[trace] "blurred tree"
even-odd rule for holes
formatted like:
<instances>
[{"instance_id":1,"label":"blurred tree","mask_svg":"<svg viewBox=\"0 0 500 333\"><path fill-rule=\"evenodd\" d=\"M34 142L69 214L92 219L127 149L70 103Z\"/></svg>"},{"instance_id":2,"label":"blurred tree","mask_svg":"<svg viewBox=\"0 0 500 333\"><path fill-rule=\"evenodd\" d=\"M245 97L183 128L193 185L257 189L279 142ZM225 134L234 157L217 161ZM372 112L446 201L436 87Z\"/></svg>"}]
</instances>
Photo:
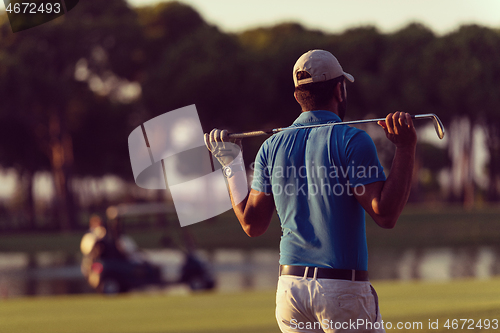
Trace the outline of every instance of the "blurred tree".
<instances>
[{"instance_id":1,"label":"blurred tree","mask_svg":"<svg viewBox=\"0 0 500 333\"><path fill-rule=\"evenodd\" d=\"M253 116L245 102L245 86L255 83L246 76L249 67L245 63L238 40L232 35L223 33L213 26L206 23L192 7L175 2L160 3L154 7L138 8L139 18L146 35L146 55L149 60L143 71L142 80L143 96L142 101L145 112L138 119L137 125L153 117L187 105L196 104L201 123L206 132L217 126L237 130L242 129L247 122L251 122Z\"/></svg>"},{"instance_id":2,"label":"blurred tree","mask_svg":"<svg viewBox=\"0 0 500 333\"><path fill-rule=\"evenodd\" d=\"M234 123L235 117L234 107L236 103L235 94L239 79L235 66L238 59L238 45L232 37L221 32L216 28L207 24L193 8L176 2L160 3L154 7L138 8L139 19L145 32L146 38L145 50L148 63L144 68L141 80L143 91L143 97L142 101L147 110L141 122L168 111L191 104L196 104L201 120L203 124L228 123Z\"/></svg>"},{"instance_id":3,"label":"blurred tree","mask_svg":"<svg viewBox=\"0 0 500 333\"><path fill-rule=\"evenodd\" d=\"M438 175L441 170L451 168L451 161L448 156L446 148L439 148L432 144L422 142L417 145L417 165L422 168L417 171L418 180L419 182L416 189L412 188L412 196L420 196L419 201L425 198L424 194L428 194L430 192L435 192L439 190L439 186ZM426 193L420 193L422 189Z\"/></svg>"},{"instance_id":4,"label":"blurred tree","mask_svg":"<svg viewBox=\"0 0 500 333\"><path fill-rule=\"evenodd\" d=\"M380 77L383 78L383 87L385 100L383 104L387 108L386 112L393 112L399 110L415 114L428 112L428 105L431 104L427 83L421 74L423 68L428 60L424 56L425 51L436 38L432 31L423 25L416 23L412 23L404 28L386 36L387 44L382 61Z\"/></svg>"},{"instance_id":5,"label":"blurred tree","mask_svg":"<svg viewBox=\"0 0 500 333\"><path fill-rule=\"evenodd\" d=\"M458 186L460 190L459 198L463 201L466 206L471 206L474 200L473 159L472 151L474 135L473 129L475 125L483 125L487 130L489 141L492 145L488 147L492 162L489 167L490 181L489 197L493 199L497 196L498 160L498 107L500 100L497 89L500 85L500 67L494 55L500 53L500 37L497 31L476 25L468 25L436 40L432 44L426 51L426 65L424 77L434 95L433 102L430 106L439 110L440 116L445 123L450 124L452 119L462 119L461 122L455 122L449 133L449 142L453 145L461 144L453 158L455 168L462 170Z\"/></svg>"},{"instance_id":6,"label":"blurred tree","mask_svg":"<svg viewBox=\"0 0 500 333\"><path fill-rule=\"evenodd\" d=\"M320 31L306 30L303 26L293 23L284 23L272 27L255 29L244 32L238 36L243 48L245 65L248 69L245 74L248 79L243 87L244 100L249 107L248 112L253 115L252 128L280 127L289 125L300 114L300 107L293 97L294 89L292 72L294 64L299 56L311 49L326 48L326 35Z\"/></svg>"},{"instance_id":7,"label":"blurred tree","mask_svg":"<svg viewBox=\"0 0 500 333\"><path fill-rule=\"evenodd\" d=\"M354 84L348 84L348 102L349 108L348 115L350 119L358 119L363 118L370 114L378 117L382 117L388 113L387 102L388 97L381 82L385 82L382 71L383 62L387 47L386 37L382 34L373 26L365 26L346 30L334 39L330 51L335 54L341 63L345 71L351 73L355 78Z\"/></svg>"},{"instance_id":8,"label":"blurred tree","mask_svg":"<svg viewBox=\"0 0 500 333\"><path fill-rule=\"evenodd\" d=\"M196 104L205 132L216 126L236 131L289 125L301 111L293 96L292 68L297 58L306 51L319 48L329 50L339 59L345 70L355 76L357 82L348 85L349 104L347 118L354 119L371 115L382 117L392 111L401 110L413 113L437 113L449 128L448 141L460 147L453 167L471 170L473 127L480 124L488 134L489 166L489 199L498 199L500 171L500 117L497 109L499 102L500 63L494 58L500 51L499 32L479 26L465 26L448 35L437 37L424 25L413 23L394 33L382 34L375 27L367 26L347 30L339 34L328 34L291 23L253 29L237 34L228 34L209 24L191 7L178 2L166 2L153 6L130 9L124 0L86 0L66 15L47 24L15 34L11 32L4 14L0 29L0 165L17 167L21 174L29 175L38 170L52 169L56 185L61 223L67 230L75 226L75 210L70 185L72 176L115 174L131 179L126 139L133 128L157 115L191 104ZM462 175L461 198L471 203L474 185L470 170ZM434 152L427 148L421 156L424 167L432 170L445 164L429 161ZM245 145L247 161L252 160L262 140L251 140Z\"/></svg>"},{"instance_id":9,"label":"blurred tree","mask_svg":"<svg viewBox=\"0 0 500 333\"><path fill-rule=\"evenodd\" d=\"M90 146L76 142L80 150L74 151L74 134L77 133L89 113L88 106L99 106L99 103L89 103L95 96L88 88L99 94L104 95L114 87L103 79L115 76L133 79L140 64L137 45L141 40L141 32L136 22L136 15L127 5L124 0L112 0L104 2L96 0L87 0L64 16L44 25L21 32L13 35L5 22L2 26L0 40L1 57L4 61L0 65L1 106L0 116L10 119L16 119L23 132L33 134L24 138L25 146L32 146L32 151L43 151L49 159L55 183L60 225L67 230L76 227L76 209L71 188L75 160L91 158L97 164L95 152L100 152L100 146ZM75 67L82 60L86 62L88 78L75 79ZM37 164L39 162L19 157L14 159L26 169L34 168L24 162ZM100 113L94 112L94 116L106 114L106 109L100 109ZM2 142L3 149L8 150L7 146L13 142ZM12 146L14 150L20 142L15 142ZM84 140L89 139L85 135L78 137ZM110 123L106 133L113 128ZM103 118L98 118L95 122L100 122ZM37 170L44 165L36 165Z\"/></svg>"},{"instance_id":10,"label":"blurred tree","mask_svg":"<svg viewBox=\"0 0 500 333\"><path fill-rule=\"evenodd\" d=\"M430 29L418 23L412 23L397 31L384 36L384 49L379 51L378 57L380 62L376 80L371 83L378 88L379 97L378 104L381 117L391 112L401 111L408 112L412 114L427 113L428 107L431 103L427 86L421 74L421 70L425 63L424 51L432 42L436 38ZM428 168L420 152L416 157L414 180L410 201L421 201L424 196L421 192L424 187L419 186L419 174ZM386 165L391 165L393 154L393 146L383 137L383 143L382 156L385 160ZM435 172L432 172L430 176L434 182ZM416 122L417 129L421 126ZM367 91L371 90L366 86Z\"/></svg>"},{"instance_id":11,"label":"blurred tree","mask_svg":"<svg viewBox=\"0 0 500 333\"><path fill-rule=\"evenodd\" d=\"M0 147L0 159L1 165L5 168L13 168L17 170L23 189L22 193L24 197L22 201L25 203L23 212L27 223L24 227L31 229L36 228L36 223L34 205L33 180L35 172L50 169L50 162L47 155L42 153L35 133L28 128L17 115L4 115L0 116L0 142L2 143Z\"/></svg>"}]
</instances>

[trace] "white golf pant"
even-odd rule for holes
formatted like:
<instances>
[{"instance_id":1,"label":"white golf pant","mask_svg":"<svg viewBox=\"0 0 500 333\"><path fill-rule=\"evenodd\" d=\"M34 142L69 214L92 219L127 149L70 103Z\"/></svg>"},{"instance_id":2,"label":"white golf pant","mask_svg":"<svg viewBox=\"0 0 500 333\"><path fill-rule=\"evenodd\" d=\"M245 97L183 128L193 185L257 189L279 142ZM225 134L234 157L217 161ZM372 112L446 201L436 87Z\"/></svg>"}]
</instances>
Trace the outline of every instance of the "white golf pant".
<instances>
[{"instance_id":1,"label":"white golf pant","mask_svg":"<svg viewBox=\"0 0 500 333\"><path fill-rule=\"evenodd\" d=\"M276 298L276 318L281 331L285 333L312 333L367 332L380 333L384 332L378 305L378 298L370 282L356 282L345 280L308 278L286 275L281 275L279 279Z\"/></svg>"}]
</instances>

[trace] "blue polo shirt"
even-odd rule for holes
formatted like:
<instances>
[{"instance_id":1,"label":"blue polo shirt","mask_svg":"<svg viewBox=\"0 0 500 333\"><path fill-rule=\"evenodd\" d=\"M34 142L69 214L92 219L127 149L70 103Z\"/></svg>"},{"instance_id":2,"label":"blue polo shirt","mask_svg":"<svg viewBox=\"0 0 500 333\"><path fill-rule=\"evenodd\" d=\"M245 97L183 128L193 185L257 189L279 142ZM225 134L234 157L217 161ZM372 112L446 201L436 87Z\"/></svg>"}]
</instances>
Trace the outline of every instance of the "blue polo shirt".
<instances>
[{"instance_id":1,"label":"blue polo shirt","mask_svg":"<svg viewBox=\"0 0 500 333\"><path fill-rule=\"evenodd\" d=\"M255 161L252 189L267 193L272 192L282 229L282 235L280 245L280 265L302 265L333 268L367 270L368 260L365 226L365 212L355 197L354 192L362 195L365 185L386 179L372 139L362 130L345 125L338 125L305 129L287 130L274 135L267 139L260 148ZM303 112L292 125L297 127L332 122L341 122L340 118L331 111L315 111Z\"/></svg>"}]
</instances>

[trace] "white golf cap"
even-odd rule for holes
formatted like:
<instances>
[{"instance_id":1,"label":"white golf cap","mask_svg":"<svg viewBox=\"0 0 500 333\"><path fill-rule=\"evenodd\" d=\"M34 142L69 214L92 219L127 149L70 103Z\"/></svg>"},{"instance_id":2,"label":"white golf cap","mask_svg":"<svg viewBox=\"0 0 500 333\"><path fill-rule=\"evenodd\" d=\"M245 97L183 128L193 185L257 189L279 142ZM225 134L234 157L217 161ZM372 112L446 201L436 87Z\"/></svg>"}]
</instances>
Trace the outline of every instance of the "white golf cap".
<instances>
[{"instance_id":1,"label":"white golf cap","mask_svg":"<svg viewBox=\"0 0 500 333\"><path fill-rule=\"evenodd\" d=\"M322 50L310 50L300 57L295 64L293 71L293 76L295 87L305 84L330 80L343 75L346 78L351 82L354 82L354 77L350 74L344 72L338 60L330 52ZM297 80L297 72L301 71L304 71L310 74L312 78Z\"/></svg>"}]
</instances>

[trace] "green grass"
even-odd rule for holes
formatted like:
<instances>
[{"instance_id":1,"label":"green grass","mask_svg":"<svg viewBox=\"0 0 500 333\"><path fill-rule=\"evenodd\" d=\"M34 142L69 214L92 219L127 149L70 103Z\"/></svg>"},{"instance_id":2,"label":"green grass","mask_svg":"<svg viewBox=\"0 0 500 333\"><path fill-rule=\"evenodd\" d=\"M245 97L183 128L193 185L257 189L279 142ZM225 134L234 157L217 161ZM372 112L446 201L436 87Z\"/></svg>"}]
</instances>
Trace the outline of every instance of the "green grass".
<instances>
[{"instance_id":1,"label":"green grass","mask_svg":"<svg viewBox=\"0 0 500 333\"><path fill-rule=\"evenodd\" d=\"M392 322L394 326L398 322L422 322L425 329L419 331L442 332L454 331L443 328L446 321L456 319L460 322L460 319L472 319L476 322L480 319L498 319L500 324L500 278L485 281L475 280L460 280L444 283L393 283L383 282L374 284L380 297L382 315L384 320ZM428 330L429 319L433 322L439 321L439 330ZM470 331L465 329L459 329L455 331ZM477 329L473 331L481 331Z\"/></svg>"},{"instance_id":2,"label":"green grass","mask_svg":"<svg viewBox=\"0 0 500 333\"><path fill-rule=\"evenodd\" d=\"M138 294L114 297L104 297L97 295L27 298L13 299L0 301L0 332L5 333L155 333L217 333L255 332L264 333L279 332L274 317L274 291L226 294L218 293L191 295L185 296ZM414 331L423 332L460 332L465 330L447 330L443 326L447 319L500 319L500 278L485 281L465 280L443 283L405 283L381 282L373 283L379 294L383 320L395 324L399 322L423 322L423 329ZM439 319L439 330L428 330L429 319L434 322Z\"/></svg>"}]
</instances>

